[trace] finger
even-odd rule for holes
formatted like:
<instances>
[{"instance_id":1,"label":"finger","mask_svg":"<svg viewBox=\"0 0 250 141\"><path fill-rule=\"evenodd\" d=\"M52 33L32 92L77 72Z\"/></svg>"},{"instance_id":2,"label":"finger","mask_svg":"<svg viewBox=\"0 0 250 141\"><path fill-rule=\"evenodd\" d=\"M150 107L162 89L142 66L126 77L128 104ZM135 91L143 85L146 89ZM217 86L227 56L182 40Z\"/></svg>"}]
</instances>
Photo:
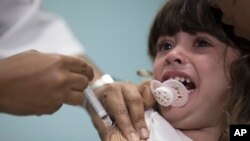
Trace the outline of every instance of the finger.
<instances>
[{"instance_id":1,"label":"finger","mask_svg":"<svg viewBox=\"0 0 250 141\"><path fill-rule=\"evenodd\" d=\"M144 103L144 108L147 109L154 107L156 104L155 100L150 88L150 81L145 81L139 85L138 88L143 99Z\"/></svg>"},{"instance_id":2,"label":"finger","mask_svg":"<svg viewBox=\"0 0 250 141\"><path fill-rule=\"evenodd\" d=\"M127 108L123 100L123 96L122 95L121 90L108 90L110 91L106 91L101 98L102 101L109 114L115 119L116 124L119 128L124 136L129 140L139 140L139 136L137 135L136 131L133 126L130 119Z\"/></svg>"},{"instance_id":3,"label":"finger","mask_svg":"<svg viewBox=\"0 0 250 141\"><path fill-rule=\"evenodd\" d=\"M72 105L82 105L84 100L84 96L82 91L71 90L69 94L68 92L67 95L66 95L64 103Z\"/></svg>"},{"instance_id":4,"label":"finger","mask_svg":"<svg viewBox=\"0 0 250 141\"><path fill-rule=\"evenodd\" d=\"M113 134L109 135L110 140L109 138L109 141L127 141L127 139L125 139L125 138L121 133L119 129L115 126L111 129L111 133Z\"/></svg>"},{"instance_id":5,"label":"finger","mask_svg":"<svg viewBox=\"0 0 250 141\"><path fill-rule=\"evenodd\" d=\"M93 68L89 65L82 59L78 57L66 56L66 65L69 69L71 72L78 73L84 75L90 80L92 80L94 76Z\"/></svg>"},{"instance_id":6,"label":"finger","mask_svg":"<svg viewBox=\"0 0 250 141\"><path fill-rule=\"evenodd\" d=\"M94 125L97 130L99 135L102 140L103 141L109 141L109 133L110 135L108 127L107 128L101 119L97 114L96 112L90 104L88 102L87 107L87 109L91 117L91 119Z\"/></svg>"},{"instance_id":7,"label":"finger","mask_svg":"<svg viewBox=\"0 0 250 141\"><path fill-rule=\"evenodd\" d=\"M71 89L74 90L81 91L83 90L88 86L89 82L88 78L86 76L78 74L79 73L73 73L69 75L70 79L69 81L71 86Z\"/></svg>"},{"instance_id":8,"label":"finger","mask_svg":"<svg viewBox=\"0 0 250 141\"><path fill-rule=\"evenodd\" d=\"M135 85L131 83L127 83L127 86L129 87L123 87L122 91L123 93L124 98L127 103L128 108L130 117L131 117L131 120L136 130L140 137L140 139L147 139L149 136L149 132L145 121L144 114L144 107L143 100L140 93Z\"/></svg>"}]
</instances>

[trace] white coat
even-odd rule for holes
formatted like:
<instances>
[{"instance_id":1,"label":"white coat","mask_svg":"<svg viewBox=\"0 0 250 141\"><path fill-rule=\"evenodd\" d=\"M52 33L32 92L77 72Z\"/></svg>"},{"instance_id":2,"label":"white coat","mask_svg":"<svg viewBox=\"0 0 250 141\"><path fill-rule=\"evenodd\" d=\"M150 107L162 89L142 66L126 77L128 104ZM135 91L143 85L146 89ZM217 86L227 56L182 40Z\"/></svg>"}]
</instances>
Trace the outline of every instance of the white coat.
<instances>
[{"instance_id":1,"label":"white coat","mask_svg":"<svg viewBox=\"0 0 250 141\"><path fill-rule=\"evenodd\" d=\"M0 59L13 55L20 52L32 49L42 52L47 53L55 53L67 55L73 55L80 54L84 53L84 49L79 42L74 36L63 19L53 14L43 11L41 7L41 0L0 0Z\"/></svg>"}]
</instances>

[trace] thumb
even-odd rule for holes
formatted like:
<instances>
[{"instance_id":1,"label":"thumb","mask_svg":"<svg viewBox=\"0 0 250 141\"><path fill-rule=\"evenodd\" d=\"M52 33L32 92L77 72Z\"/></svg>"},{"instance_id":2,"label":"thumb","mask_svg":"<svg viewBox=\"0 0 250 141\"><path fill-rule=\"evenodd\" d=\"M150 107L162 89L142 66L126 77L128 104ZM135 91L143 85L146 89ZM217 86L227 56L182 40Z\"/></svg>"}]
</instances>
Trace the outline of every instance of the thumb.
<instances>
[{"instance_id":1,"label":"thumb","mask_svg":"<svg viewBox=\"0 0 250 141\"><path fill-rule=\"evenodd\" d=\"M138 89L141 94L142 97L144 102L144 108L146 109L153 108L156 104L155 100L150 88L150 82L151 81L147 80L138 85Z\"/></svg>"}]
</instances>

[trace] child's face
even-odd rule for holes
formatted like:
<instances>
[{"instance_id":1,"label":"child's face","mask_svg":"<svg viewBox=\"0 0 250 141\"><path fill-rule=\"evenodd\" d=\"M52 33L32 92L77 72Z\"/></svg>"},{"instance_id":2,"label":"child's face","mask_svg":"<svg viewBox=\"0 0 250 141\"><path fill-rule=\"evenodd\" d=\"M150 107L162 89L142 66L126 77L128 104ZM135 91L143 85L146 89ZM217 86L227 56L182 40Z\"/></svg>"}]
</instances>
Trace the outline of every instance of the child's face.
<instances>
[{"instance_id":1,"label":"child's face","mask_svg":"<svg viewBox=\"0 0 250 141\"><path fill-rule=\"evenodd\" d=\"M228 73L231 63L239 57L239 52L231 47L227 48L225 44L209 34L203 33L199 33L195 35L189 34L185 32L180 32L173 36L163 36L158 39L157 46L157 54L154 63L154 78L162 82L168 79L178 77L192 80L186 87L193 90L189 95L189 101L184 107L176 108L172 107L170 108L160 107L161 113L174 127L182 129L203 128L205 127L218 125L220 119L222 115L223 106L225 105L227 95L226 94L230 79Z\"/></svg>"}]
</instances>

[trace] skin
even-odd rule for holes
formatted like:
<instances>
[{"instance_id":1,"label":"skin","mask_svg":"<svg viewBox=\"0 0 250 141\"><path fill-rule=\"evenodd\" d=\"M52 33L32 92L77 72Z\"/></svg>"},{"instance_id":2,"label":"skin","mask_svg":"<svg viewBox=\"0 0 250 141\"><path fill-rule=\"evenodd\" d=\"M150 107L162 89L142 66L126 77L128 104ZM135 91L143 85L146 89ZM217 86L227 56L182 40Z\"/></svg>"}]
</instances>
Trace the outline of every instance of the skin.
<instances>
[{"instance_id":1,"label":"skin","mask_svg":"<svg viewBox=\"0 0 250 141\"><path fill-rule=\"evenodd\" d=\"M96 95L97 95L110 116L114 121L115 119L115 124L120 130L119 132L111 132L109 128L105 127L103 123L96 113L90 105L87 106L93 122L98 131L99 135L103 141L108 141L116 135L113 136L113 133L121 134L120 132L121 131L123 136L130 141L138 141L140 137L141 139L145 139L149 137L149 133L144 118L144 107L149 108L155 105L155 101L151 92L148 80L138 85L136 85L130 82L117 82L112 84L108 84L95 90ZM116 130L117 128L113 129Z\"/></svg>"},{"instance_id":2,"label":"skin","mask_svg":"<svg viewBox=\"0 0 250 141\"><path fill-rule=\"evenodd\" d=\"M250 40L250 25L249 27L250 21L250 13L249 9L250 5L250 0L210 0L210 3L216 7L217 7L222 10L223 14L223 21L227 24L234 26L234 32L240 37L246 38L246 39Z\"/></svg>"},{"instance_id":3,"label":"skin","mask_svg":"<svg viewBox=\"0 0 250 141\"><path fill-rule=\"evenodd\" d=\"M28 51L10 57L0 61L0 112L18 115L34 115L51 114L58 110L62 105L64 103L73 105L77 105L82 104L83 100L82 90L86 88L88 84L93 78L93 70L83 59L76 57L66 56L54 54L48 54L40 53L36 51Z\"/></svg>"},{"instance_id":4,"label":"skin","mask_svg":"<svg viewBox=\"0 0 250 141\"><path fill-rule=\"evenodd\" d=\"M200 33L193 35L184 32L180 32L173 36L163 36L159 38L157 44L158 52L154 62L153 72L154 79L164 82L167 76L175 76L184 75L189 77L195 84L195 90L189 94L190 97L188 102L184 107L178 108L168 108L160 107L160 112L166 120L167 120L176 128L182 130L184 134L185 134L194 140L204 140L213 141L218 140L223 119L223 109L226 102L228 86L230 81L228 73L230 65L234 60L238 59L240 55L238 51L229 47L227 49L226 45L210 35L205 33ZM123 83L118 84L114 83L97 90L96 90L103 104L113 119L115 119L116 123L122 134L129 140L140 140L137 138L130 138L132 133L136 132L140 139L145 139L150 135L141 129L147 129L145 122L143 119L143 107L152 106L154 103L152 96L150 99L151 91L144 90L149 87L147 83L143 83L136 88L134 85ZM109 140L112 135L107 128L105 128L99 119L91 113L94 123L98 130L100 135L103 140ZM147 100L151 101L144 105L139 101L147 101ZM125 92L124 89L130 90ZM125 111L123 112L116 112L118 111Z\"/></svg>"},{"instance_id":5,"label":"skin","mask_svg":"<svg viewBox=\"0 0 250 141\"><path fill-rule=\"evenodd\" d=\"M192 35L184 32L180 32L173 37L165 36L160 38L157 43L158 51L154 64L154 78L161 81L165 81L167 75L172 77L183 75L191 79L195 84L195 89L189 95L189 101L184 107L178 108L170 108L160 107L160 111L164 118L170 122L175 128L182 130L191 138L195 140L218 140L220 133L219 131L221 127L224 105L226 104L227 92L230 80L228 74L231 63L239 57L239 52L229 47L226 51L226 45L207 33L199 33L196 35Z\"/></svg>"}]
</instances>

